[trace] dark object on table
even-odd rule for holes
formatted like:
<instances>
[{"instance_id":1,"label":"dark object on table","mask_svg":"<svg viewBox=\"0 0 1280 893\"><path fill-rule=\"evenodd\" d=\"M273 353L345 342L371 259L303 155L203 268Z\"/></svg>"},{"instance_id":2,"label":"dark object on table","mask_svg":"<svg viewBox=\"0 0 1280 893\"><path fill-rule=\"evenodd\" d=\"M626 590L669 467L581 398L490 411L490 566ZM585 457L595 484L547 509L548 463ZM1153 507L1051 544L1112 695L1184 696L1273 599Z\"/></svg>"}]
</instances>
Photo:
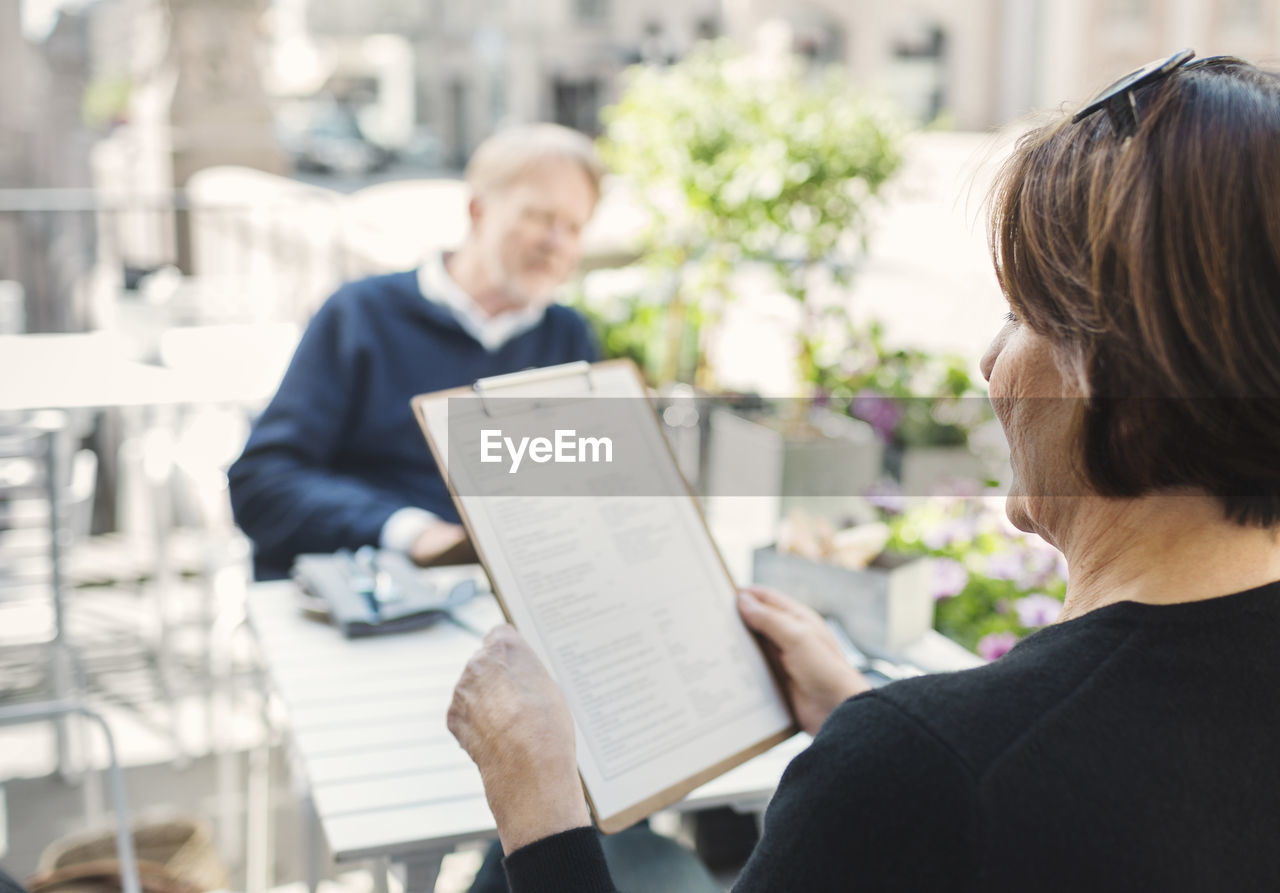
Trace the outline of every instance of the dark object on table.
<instances>
[{"instance_id":1,"label":"dark object on table","mask_svg":"<svg viewBox=\"0 0 1280 893\"><path fill-rule=\"evenodd\" d=\"M474 579L453 580L449 585L434 580L397 553L380 552L367 546L355 552L341 551L332 555L301 555L294 563L292 575L306 594L324 603L331 621L349 638L396 632L421 628L451 616L451 610L474 597L480 590Z\"/></svg>"}]
</instances>

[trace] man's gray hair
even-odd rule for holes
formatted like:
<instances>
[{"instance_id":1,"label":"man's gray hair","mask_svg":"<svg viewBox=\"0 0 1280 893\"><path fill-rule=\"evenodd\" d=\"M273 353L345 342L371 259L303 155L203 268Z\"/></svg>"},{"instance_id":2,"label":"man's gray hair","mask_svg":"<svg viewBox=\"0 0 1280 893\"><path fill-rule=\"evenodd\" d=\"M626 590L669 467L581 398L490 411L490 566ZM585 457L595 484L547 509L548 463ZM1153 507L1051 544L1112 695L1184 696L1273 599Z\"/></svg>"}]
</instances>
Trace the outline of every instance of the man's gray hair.
<instances>
[{"instance_id":1,"label":"man's gray hair","mask_svg":"<svg viewBox=\"0 0 1280 893\"><path fill-rule=\"evenodd\" d=\"M466 168L465 177L475 195L482 196L504 188L530 166L547 159L562 159L576 162L588 176L598 197L605 169L590 138L575 130L552 123L536 123L503 129L481 143L474 152Z\"/></svg>"}]
</instances>

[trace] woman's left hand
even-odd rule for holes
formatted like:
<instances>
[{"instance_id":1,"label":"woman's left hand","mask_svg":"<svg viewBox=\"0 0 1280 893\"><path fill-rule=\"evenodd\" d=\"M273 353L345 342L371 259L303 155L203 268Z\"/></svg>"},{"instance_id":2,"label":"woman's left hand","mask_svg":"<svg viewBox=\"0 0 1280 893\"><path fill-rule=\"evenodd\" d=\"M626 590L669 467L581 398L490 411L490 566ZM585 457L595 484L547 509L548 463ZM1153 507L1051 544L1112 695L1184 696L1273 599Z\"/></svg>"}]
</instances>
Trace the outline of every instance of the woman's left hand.
<instances>
[{"instance_id":1,"label":"woman's left hand","mask_svg":"<svg viewBox=\"0 0 1280 893\"><path fill-rule=\"evenodd\" d=\"M482 648L470 659L456 687L447 717L448 728L478 767L506 854L557 832L591 824L577 770L574 725L563 696L529 645L510 625L502 624L486 635Z\"/></svg>"}]
</instances>

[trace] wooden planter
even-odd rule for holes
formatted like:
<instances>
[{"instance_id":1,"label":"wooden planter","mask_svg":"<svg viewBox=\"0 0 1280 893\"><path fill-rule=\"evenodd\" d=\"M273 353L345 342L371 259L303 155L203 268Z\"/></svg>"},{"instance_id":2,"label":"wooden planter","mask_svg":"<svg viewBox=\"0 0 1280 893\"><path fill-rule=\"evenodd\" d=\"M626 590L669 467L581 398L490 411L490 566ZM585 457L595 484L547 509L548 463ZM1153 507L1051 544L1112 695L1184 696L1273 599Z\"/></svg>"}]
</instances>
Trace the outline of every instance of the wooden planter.
<instances>
[{"instance_id":1,"label":"wooden planter","mask_svg":"<svg viewBox=\"0 0 1280 893\"><path fill-rule=\"evenodd\" d=\"M818 409L810 413L803 434L789 434L774 425L742 416L720 406L711 411L708 457L704 491L710 497L767 497L778 501L774 517L782 518L797 507L809 514L833 519L858 512L864 495L879 478L882 461L882 448L871 427L864 422Z\"/></svg>"},{"instance_id":2,"label":"wooden planter","mask_svg":"<svg viewBox=\"0 0 1280 893\"><path fill-rule=\"evenodd\" d=\"M774 588L812 607L820 613L838 619L855 643L873 653L896 652L918 640L933 628L932 563L926 559L883 554L865 570L852 570L833 564L782 553L771 546L754 551L753 578L756 583Z\"/></svg>"},{"instance_id":3,"label":"wooden planter","mask_svg":"<svg viewBox=\"0 0 1280 893\"><path fill-rule=\"evenodd\" d=\"M957 482L982 481L989 477L986 467L980 458L967 447L961 446L945 447L908 447L903 451L900 462L900 491L907 496L931 496L950 493Z\"/></svg>"}]
</instances>

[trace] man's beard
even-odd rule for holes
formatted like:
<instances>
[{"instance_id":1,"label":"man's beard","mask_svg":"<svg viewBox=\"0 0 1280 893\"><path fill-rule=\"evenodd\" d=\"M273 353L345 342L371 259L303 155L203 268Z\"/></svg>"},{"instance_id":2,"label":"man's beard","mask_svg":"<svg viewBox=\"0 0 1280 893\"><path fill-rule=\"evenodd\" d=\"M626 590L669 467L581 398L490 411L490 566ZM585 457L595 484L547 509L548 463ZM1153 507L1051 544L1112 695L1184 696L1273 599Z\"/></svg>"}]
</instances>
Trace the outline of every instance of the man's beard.
<instances>
[{"instance_id":1,"label":"man's beard","mask_svg":"<svg viewBox=\"0 0 1280 893\"><path fill-rule=\"evenodd\" d=\"M525 286L522 281L527 278L506 269L499 259L495 257L491 275L492 280L505 298L504 303L511 308L523 308L546 302L550 298L558 282L537 290ZM550 268L552 264L548 258L545 262L545 270L534 274L546 279L553 279Z\"/></svg>"}]
</instances>

